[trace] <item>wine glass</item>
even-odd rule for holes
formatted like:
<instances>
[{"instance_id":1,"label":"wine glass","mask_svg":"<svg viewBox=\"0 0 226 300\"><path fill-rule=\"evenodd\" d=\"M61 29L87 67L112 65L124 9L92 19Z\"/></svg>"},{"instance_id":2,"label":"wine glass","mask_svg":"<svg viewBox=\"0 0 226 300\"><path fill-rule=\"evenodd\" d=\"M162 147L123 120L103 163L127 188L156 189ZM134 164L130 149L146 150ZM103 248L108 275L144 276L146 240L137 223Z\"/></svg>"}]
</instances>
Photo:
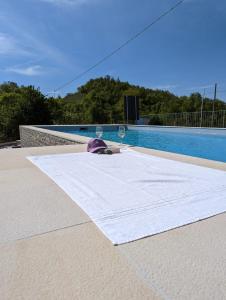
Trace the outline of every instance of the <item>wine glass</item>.
<instances>
[{"instance_id":1,"label":"wine glass","mask_svg":"<svg viewBox=\"0 0 226 300\"><path fill-rule=\"evenodd\" d=\"M120 139L120 146L122 146L122 141L126 134L125 126L119 126L118 133L118 135Z\"/></svg>"},{"instance_id":2,"label":"wine glass","mask_svg":"<svg viewBox=\"0 0 226 300\"><path fill-rule=\"evenodd\" d=\"M100 139L103 135L103 127L101 126L96 126L96 134L97 138L99 138Z\"/></svg>"}]
</instances>

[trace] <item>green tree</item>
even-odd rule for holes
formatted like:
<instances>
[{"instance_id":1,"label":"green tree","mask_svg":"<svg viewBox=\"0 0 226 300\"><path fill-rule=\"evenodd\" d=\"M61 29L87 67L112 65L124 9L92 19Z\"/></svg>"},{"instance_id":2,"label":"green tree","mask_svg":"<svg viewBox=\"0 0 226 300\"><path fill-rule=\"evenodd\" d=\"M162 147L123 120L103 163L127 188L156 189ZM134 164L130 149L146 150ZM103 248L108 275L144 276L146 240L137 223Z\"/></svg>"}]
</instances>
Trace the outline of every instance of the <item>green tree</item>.
<instances>
[{"instance_id":1,"label":"green tree","mask_svg":"<svg viewBox=\"0 0 226 300\"><path fill-rule=\"evenodd\" d=\"M65 97L51 98L46 98L39 90L31 86L19 86L15 83L11 82L4 83L0 85L0 141L13 140L19 138L19 125L44 124L77 124L100 123L120 123L124 122L124 96L138 96L140 100L140 114L143 115L201 111L202 96L198 93L194 93L189 96L185 96L179 97L167 91L150 89L134 85L107 76L90 80L79 88L75 93L68 93ZM226 110L226 103L218 99L214 102L215 110ZM203 110L212 111L213 101L206 97L204 100ZM152 123L160 124L162 119L157 117L152 119Z\"/></svg>"},{"instance_id":2,"label":"green tree","mask_svg":"<svg viewBox=\"0 0 226 300\"><path fill-rule=\"evenodd\" d=\"M19 138L19 125L26 124L26 125L37 124L50 124L50 116L45 98L40 91L31 86L27 87L23 87L19 88L17 85L10 82L11 83L6 83L0 86L0 130L1 134L0 135L1 141L7 141L14 140Z\"/></svg>"}]
</instances>

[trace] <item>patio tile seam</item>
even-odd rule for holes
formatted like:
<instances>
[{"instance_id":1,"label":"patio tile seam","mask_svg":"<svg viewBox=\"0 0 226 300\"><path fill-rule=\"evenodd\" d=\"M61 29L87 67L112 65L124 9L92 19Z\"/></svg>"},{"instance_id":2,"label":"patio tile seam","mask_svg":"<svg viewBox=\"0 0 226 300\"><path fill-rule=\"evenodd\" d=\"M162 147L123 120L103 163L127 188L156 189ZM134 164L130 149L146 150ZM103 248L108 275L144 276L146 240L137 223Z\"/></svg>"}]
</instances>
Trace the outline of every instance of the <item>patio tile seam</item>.
<instances>
[{"instance_id":1,"label":"patio tile seam","mask_svg":"<svg viewBox=\"0 0 226 300\"><path fill-rule=\"evenodd\" d=\"M45 235L51 233L66 229L67 229L79 226L88 224L94 222L91 220L83 222L80 223L67 226L58 228L51 230L35 234L23 237L13 240L9 240L4 242L0 242L0 245L3 245L16 242L18 241L27 240L37 237Z\"/></svg>"}]
</instances>

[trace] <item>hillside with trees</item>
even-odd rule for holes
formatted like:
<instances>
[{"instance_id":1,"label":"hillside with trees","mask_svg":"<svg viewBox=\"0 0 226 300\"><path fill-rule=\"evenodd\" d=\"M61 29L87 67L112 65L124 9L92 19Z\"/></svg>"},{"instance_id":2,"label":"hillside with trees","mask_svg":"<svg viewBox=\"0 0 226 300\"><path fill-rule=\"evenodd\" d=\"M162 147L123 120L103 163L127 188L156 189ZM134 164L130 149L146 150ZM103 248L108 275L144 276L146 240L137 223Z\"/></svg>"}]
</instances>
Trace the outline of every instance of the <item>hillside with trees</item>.
<instances>
[{"instance_id":1,"label":"hillside with trees","mask_svg":"<svg viewBox=\"0 0 226 300\"><path fill-rule=\"evenodd\" d=\"M4 83L0 85L0 142L12 141L19 138L19 125L24 124L71 124L120 123L124 123L123 104L124 95L135 95L140 97L140 115L172 113L179 112L193 112L200 111L201 103L202 99L200 93L194 93L189 96L185 96L179 97L167 91L151 89L133 85L108 76L95 79L92 79L82 86L74 93L67 94L64 98L45 97L39 90L31 86L20 86L12 82ZM212 100L205 97L203 111L212 111ZM217 99L215 102L215 110L226 110L226 103Z\"/></svg>"}]
</instances>

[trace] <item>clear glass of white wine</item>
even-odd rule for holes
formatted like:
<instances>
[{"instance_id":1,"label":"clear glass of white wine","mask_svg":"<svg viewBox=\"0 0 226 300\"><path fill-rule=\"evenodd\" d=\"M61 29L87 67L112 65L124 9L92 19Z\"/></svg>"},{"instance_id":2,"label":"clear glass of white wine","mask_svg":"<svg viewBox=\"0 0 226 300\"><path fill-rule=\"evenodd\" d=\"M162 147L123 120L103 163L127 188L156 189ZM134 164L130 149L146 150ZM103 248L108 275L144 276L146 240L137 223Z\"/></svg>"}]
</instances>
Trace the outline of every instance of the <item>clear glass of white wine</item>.
<instances>
[{"instance_id":1,"label":"clear glass of white wine","mask_svg":"<svg viewBox=\"0 0 226 300\"><path fill-rule=\"evenodd\" d=\"M97 138L101 139L101 138L103 135L103 127L101 126L96 126L96 134Z\"/></svg>"},{"instance_id":2,"label":"clear glass of white wine","mask_svg":"<svg viewBox=\"0 0 226 300\"><path fill-rule=\"evenodd\" d=\"M121 125L120 124L118 131L118 135L120 139L120 148L122 145L122 141L126 134L126 131L125 126Z\"/></svg>"}]
</instances>

